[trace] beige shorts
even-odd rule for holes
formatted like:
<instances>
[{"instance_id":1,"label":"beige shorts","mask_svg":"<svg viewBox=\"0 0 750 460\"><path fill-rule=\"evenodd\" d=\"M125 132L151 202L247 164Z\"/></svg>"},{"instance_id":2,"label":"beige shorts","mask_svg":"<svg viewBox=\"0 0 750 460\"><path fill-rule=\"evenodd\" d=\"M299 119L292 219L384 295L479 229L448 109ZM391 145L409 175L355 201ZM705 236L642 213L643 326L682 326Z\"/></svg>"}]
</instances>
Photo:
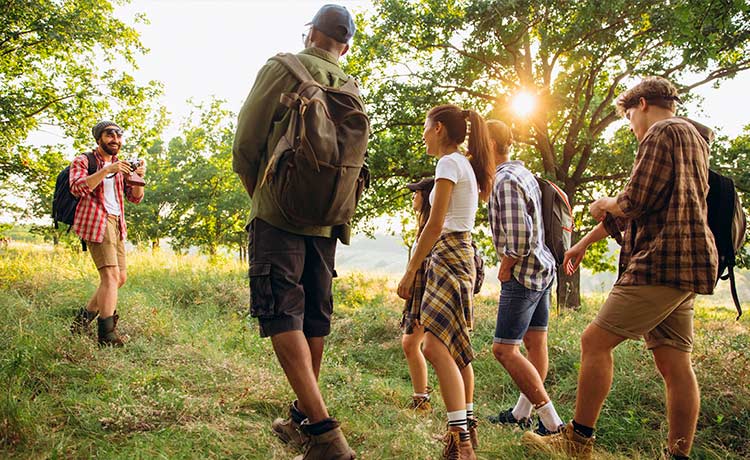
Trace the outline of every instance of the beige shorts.
<instances>
[{"instance_id":1,"label":"beige shorts","mask_svg":"<svg viewBox=\"0 0 750 460\"><path fill-rule=\"evenodd\" d=\"M90 242L86 242L87 247L98 270L104 267L113 266L117 266L121 270L126 270L126 263L124 242L120 237L120 232L118 222L119 216L109 215L107 221L104 237L102 243Z\"/></svg>"},{"instance_id":2,"label":"beige shorts","mask_svg":"<svg viewBox=\"0 0 750 460\"><path fill-rule=\"evenodd\" d=\"M637 340L643 337L649 350L662 346L669 346L685 352L691 352L693 345L693 322L695 293L666 286L649 285L639 286L623 286L615 285L594 321L596 325L619 336Z\"/></svg>"}]
</instances>

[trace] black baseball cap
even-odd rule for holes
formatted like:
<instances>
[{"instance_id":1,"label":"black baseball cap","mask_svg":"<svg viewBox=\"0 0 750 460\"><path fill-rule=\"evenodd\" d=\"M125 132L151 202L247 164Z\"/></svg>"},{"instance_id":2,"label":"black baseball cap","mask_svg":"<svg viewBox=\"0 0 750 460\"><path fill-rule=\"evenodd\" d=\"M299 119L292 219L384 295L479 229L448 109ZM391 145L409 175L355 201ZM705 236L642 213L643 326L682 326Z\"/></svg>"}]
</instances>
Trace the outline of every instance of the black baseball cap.
<instances>
[{"instance_id":1,"label":"black baseball cap","mask_svg":"<svg viewBox=\"0 0 750 460\"><path fill-rule=\"evenodd\" d=\"M352 17L348 10L344 6L328 4L321 7L308 25L311 25L328 36L341 43L348 43L357 30Z\"/></svg>"},{"instance_id":2,"label":"black baseball cap","mask_svg":"<svg viewBox=\"0 0 750 460\"><path fill-rule=\"evenodd\" d=\"M435 181L434 177L428 177L420 180L420 181L407 184L406 188L413 192L422 191L431 191L434 186Z\"/></svg>"}]
</instances>

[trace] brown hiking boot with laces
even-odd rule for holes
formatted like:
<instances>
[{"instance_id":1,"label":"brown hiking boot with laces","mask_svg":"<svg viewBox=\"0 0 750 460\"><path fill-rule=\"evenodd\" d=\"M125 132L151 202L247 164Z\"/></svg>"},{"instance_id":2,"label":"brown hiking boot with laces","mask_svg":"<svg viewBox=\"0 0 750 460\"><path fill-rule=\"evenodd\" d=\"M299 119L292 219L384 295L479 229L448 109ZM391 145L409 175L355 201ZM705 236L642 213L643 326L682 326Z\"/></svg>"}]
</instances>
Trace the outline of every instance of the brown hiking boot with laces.
<instances>
[{"instance_id":1,"label":"brown hiking boot with laces","mask_svg":"<svg viewBox=\"0 0 750 460\"><path fill-rule=\"evenodd\" d=\"M275 419L272 423L272 430L277 437L283 442L298 451L302 451L309 440L309 436L303 432L300 427L301 422L307 418L305 414L300 411L297 406L298 402L296 399L289 405L289 417L285 419L281 418Z\"/></svg>"},{"instance_id":2,"label":"brown hiking boot with laces","mask_svg":"<svg viewBox=\"0 0 750 460\"><path fill-rule=\"evenodd\" d=\"M442 458L444 460L477 460L471 441L461 441L460 438L461 428L457 427L450 427L443 438L445 445Z\"/></svg>"},{"instance_id":3,"label":"brown hiking boot with laces","mask_svg":"<svg viewBox=\"0 0 750 460\"><path fill-rule=\"evenodd\" d=\"M572 421L561 428L559 432L545 436L529 431L524 432L521 442L529 449L550 454L564 454L572 458L588 460L592 458L593 451L594 437L588 438L580 435L574 431Z\"/></svg>"},{"instance_id":4,"label":"brown hiking boot with laces","mask_svg":"<svg viewBox=\"0 0 750 460\"><path fill-rule=\"evenodd\" d=\"M470 434L471 445L474 450L478 449L479 446L477 429L479 422L477 418L472 416L473 417L467 417L468 430Z\"/></svg>"},{"instance_id":5,"label":"brown hiking boot with laces","mask_svg":"<svg viewBox=\"0 0 750 460\"><path fill-rule=\"evenodd\" d=\"M430 393L432 393L433 389L430 386L426 387L425 396L421 396L413 395L411 403L408 408L419 414L428 414L432 412Z\"/></svg>"},{"instance_id":6,"label":"brown hiking boot with laces","mask_svg":"<svg viewBox=\"0 0 750 460\"><path fill-rule=\"evenodd\" d=\"M319 435L311 435L305 432L305 424L301 425L302 432L309 435L309 441L307 442L304 454L294 458L294 460L352 460L356 458L355 452L349 446L337 421L336 426L331 430Z\"/></svg>"}]
</instances>

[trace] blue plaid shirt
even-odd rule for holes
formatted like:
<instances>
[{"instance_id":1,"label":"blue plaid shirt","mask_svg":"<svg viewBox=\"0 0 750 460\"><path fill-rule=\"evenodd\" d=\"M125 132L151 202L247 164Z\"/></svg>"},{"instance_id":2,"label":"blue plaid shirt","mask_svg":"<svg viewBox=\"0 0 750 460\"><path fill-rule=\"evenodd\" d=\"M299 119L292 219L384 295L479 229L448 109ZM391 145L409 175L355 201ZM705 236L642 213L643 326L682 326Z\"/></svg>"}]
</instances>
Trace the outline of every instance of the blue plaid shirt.
<instances>
[{"instance_id":1,"label":"blue plaid shirt","mask_svg":"<svg viewBox=\"0 0 750 460\"><path fill-rule=\"evenodd\" d=\"M499 257L508 256L519 259L512 272L517 281L529 289L539 291L546 289L550 284L555 274L555 262L553 256L544 243L544 233L541 206L541 192L535 178L521 161L509 161L497 166L493 189L489 202L489 220L495 247Z\"/></svg>"}]
</instances>

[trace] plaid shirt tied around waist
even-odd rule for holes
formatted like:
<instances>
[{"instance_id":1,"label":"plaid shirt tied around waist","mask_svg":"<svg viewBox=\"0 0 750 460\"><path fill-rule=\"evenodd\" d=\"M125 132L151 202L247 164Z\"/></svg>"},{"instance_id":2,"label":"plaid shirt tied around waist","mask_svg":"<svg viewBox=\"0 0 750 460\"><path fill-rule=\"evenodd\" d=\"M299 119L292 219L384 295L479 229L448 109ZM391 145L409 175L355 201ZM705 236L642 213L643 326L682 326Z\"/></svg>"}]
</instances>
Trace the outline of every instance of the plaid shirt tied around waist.
<instances>
[{"instance_id":1,"label":"plaid shirt tied around waist","mask_svg":"<svg viewBox=\"0 0 750 460\"><path fill-rule=\"evenodd\" d=\"M652 125L641 142L629 180L623 191L617 197L617 203L625 217L606 216L604 223L605 228L621 245L618 285L664 285L701 294L713 294L718 266L718 257L713 235L708 225L706 198L708 191L708 145L692 124L680 118L668 118Z\"/></svg>"},{"instance_id":2,"label":"plaid shirt tied around waist","mask_svg":"<svg viewBox=\"0 0 750 460\"><path fill-rule=\"evenodd\" d=\"M88 176L88 158L84 155L79 155L73 161L70 167L70 185L71 193L80 199L75 215L73 229L82 240L99 243L103 241L108 215L104 202L104 181L92 190L85 181ZM121 239L126 239L126 225L124 215L124 208L123 193L129 202L138 203L143 199L133 197L132 187L125 184L122 173L116 173L115 178L115 196L120 208L120 214L118 221ZM104 160L97 150L93 151L97 161L97 171L104 167ZM118 161L117 156L112 156L112 162Z\"/></svg>"}]
</instances>

